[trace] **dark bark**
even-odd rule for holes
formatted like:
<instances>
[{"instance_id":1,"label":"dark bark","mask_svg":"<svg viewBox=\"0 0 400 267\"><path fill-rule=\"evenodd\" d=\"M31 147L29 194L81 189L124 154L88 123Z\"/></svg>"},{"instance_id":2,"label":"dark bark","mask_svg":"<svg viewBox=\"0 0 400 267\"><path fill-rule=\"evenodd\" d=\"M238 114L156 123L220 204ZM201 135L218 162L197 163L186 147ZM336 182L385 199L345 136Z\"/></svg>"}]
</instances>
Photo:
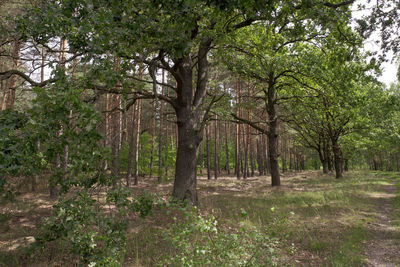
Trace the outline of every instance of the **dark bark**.
<instances>
[{"instance_id":1,"label":"dark bark","mask_svg":"<svg viewBox=\"0 0 400 267\"><path fill-rule=\"evenodd\" d=\"M206 38L201 41L197 55L197 80L195 92L193 96L193 84L192 61L190 56L180 59L179 64L176 65L175 77L177 82L177 98L174 107L176 113L178 129L178 145L176 162L174 186L172 195L175 199L182 200L187 200L196 206L198 204L197 187L197 153L198 147L202 139L202 131L204 123L202 116L202 108L206 92L206 87L208 76L208 64L207 55L211 45L212 39Z\"/></svg>"},{"instance_id":2,"label":"dark bark","mask_svg":"<svg viewBox=\"0 0 400 267\"><path fill-rule=\"evenodd\" d=\"M264 175L264 165L263 150L263 146L262 146L260 138L257 138L257 160L259 175L260 176Z\"/></svg>"},{"instance_id":3,"label":"dark bark","mask_svg":"<svg viewBox=\"0 0 400 267\"><path fill-rule=\"evenodd\" d=\"M338 142L337 144L337 140L332 140L332 148L334 156L334 162L336 177L338 179L343 177L342 172L342 157L340 148Z\"/></svg>"},{"instance_id":4,"label":"dark bark","mask_svg":"<svg viewBox=\"0 0 400 267\"><path fill-rule=\"evenodd\" d=\"M274 73L272 70L269 75L268 85L267 100L267 109L269 121L269 128L267 136L268 136L268 150L270 167L271 179L271 186L280 186L280 178L278 158L277 140L278 136L277 130L278 124L276 110L276 94L274 80Z\"/></svg>"}]
</instances>

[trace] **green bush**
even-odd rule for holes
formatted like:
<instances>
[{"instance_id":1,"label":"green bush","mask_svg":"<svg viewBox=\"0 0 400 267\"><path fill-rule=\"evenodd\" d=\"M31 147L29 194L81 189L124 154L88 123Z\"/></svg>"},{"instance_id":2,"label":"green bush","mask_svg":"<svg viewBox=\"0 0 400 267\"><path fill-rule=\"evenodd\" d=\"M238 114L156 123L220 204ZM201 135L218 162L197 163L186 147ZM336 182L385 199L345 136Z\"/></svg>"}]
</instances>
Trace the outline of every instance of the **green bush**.
<instances>
[{"instance_id":1,"label":"green bush","mask_svg":"<svg viewBox=\"0 0 400 267\"><path fill-rule=\"evenodd\" d=\"M203 216L194 206L192 210L181 209L184 213L184 218L182 222L175 217L172 218L175 222L170 229L165 230L164 234L166 241L170 242L172 246L170 257L166 257L159 265L176 266L275 266L274 248L278 245L278 240L274 238L270 238L267 234L250 225L245 217L245 212L242 211L243 219L240 223L239 229L224 229L218 225L218 222L214 215Z\"/></svg>"}]
</instances>

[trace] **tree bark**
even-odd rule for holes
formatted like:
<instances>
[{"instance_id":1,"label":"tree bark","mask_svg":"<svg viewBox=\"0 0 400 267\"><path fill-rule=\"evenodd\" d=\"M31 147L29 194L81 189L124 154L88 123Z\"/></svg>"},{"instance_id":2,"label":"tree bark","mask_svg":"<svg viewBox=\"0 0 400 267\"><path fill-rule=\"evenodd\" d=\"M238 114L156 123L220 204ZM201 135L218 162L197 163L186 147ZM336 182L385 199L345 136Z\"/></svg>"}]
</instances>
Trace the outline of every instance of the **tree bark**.
<instances>
[{"instance_id":1,"label":"tree bark","mask_svg":"<svg viewBox=\"0 0 400 267\"><path fill-rule=\"evenodd\" d=\"M138 185L139 167L139 157L140 141L141 121L141 99L138 99L137 102L136 124L136 131L135 150L135 166L134 171L135 169L134 176L134 185Z\"/></svg>"},{"instance_id":2,"label":"tree bark","mask_svg":"<svg viewBox=\"0 0 400 267\"><path fill-rule=\"evenodd\" d=\"M225 162L226 160L225 168L228 176L229 174L230 176L230 170L229 153L229 124L227 123L225 123Z\"/></svg>"},{"instance_id":3,"label":"tree bark","mask_svg":"<svg viewBox=\"0 0 400 267\"><path fill-rule=\"evenodd\" d=\"M159 126L158 145L158 182L161 182L162 180L162 162L163 164L162 157L162 149L163 143L162 139L164 116L164 101L161 101L160 106L160 111L159 115L160 121ZM162 81L163 85L165 81L165 72L163 68L162 70ZM164 95L164 87L162 84L161 90L161 94Z\"/></svg>"},{"instance_id":4,"label":"tree bark","mask_svg":"<svg viewBox=\"0 0 400 267\"><path fill-rule=\"evenodd\" d=\"M128 164L126 178L126 185L128 188L131 184L131 181L133 177L132 175L133 171L134 155L134 151L135 145L134 147L135 139L135 106L132 106L131 122L131 126L129 136L129 147Z\"/></svg>"},{"instance_id":5,"label":"tree bark","mask_svg":"<svg viewBox=\"0 0 400 267\"><path fill-rule=\"evenodd\" d=\"M210 144L210 127L208 124L206 127L206 141L207 159L207 179L210 180L211 178L211 161Z\"/></svg>"},{"instance_id":6,"label":"tree bark","mask_svg":"<svg viewBox=\"0 0 400 267\"><path fill-rule=\"evenodd\" d=\"M6 108L9 109L14 110L17 81L17 76L13 74L10 78L10 82L9 84L7 101ZM20 47L21 45L19 40L18 39L14 41L13 54L12 52L13 62L13 68L16 69L18 68L19 64L20 51Z\"/></svg>"},{"instance_id":7,"label":"tree bark","mask_svg":"<svg viewBox=\"0 0 400 267\"><path fill-rule=\"evenodd\" d=\"M277 141L278 136L277 131L277 121L276 106L275 108L276 102L276 94L274 80L274 73L272 70L269 75L267 109L269 121L268 140L268 150L270 167L271 179L271 186L280 186L280 178L278 158Z\"/></svg>"},{"instance_id":8,"label":"tree bark","mask_svg":"<svg viewBox=\"0 0 400 267\"><path fill-rule=\"evenodd\" d=\"M334 161L336 177L338 179L343 177L342 170L342 158L340 148L338 142L337 144L337 140L332 140L332 148L334 155Z\"/></svg>"},{"instance_id":9,"label":"tree bark","mask_svg":"<svg viewBox=\"0 0 400 267\"><path fill-rule=\"evenodd\" d=\"M218 178L219 166L219 161L218 140L218 115L215 115L214 133L215 137L214 148L214 179L216 179Z\"/></svg>"},{"instance_id":10,"label":"tree bark","mask_svg":"<svg viewBox=\"0 0 400 267\"><path fill-rule=\"evenodd\" d=\"M155 124L156 108L155 106L156 100L153 100L152 105L152 113L151 132L151 152L149 168L149 177L152 177L152 172L154 161L155 143ZM153 86L157 84L153 83Z\"/></svg>"},{"instance_id":11,"label":"tree bark","mask_svg":"<svg viewBox=\"0 0 400 267\"><path fill-rule=\"evenodd\" d=\"M238 180L240 180L241 176L240 169L240 165L241 159L240 154L240 145L241 147L240 140L241 142L240 134L241 132L240 125L238 122L236 125L236 130L235 149L235 172ZM237 89L236 100L237 105L236 110L237 108L236 112L237 116L240 116L240 106L239 108L240 102L240 79L237 79L236 85Z\"/></svg>"}]
</instances>

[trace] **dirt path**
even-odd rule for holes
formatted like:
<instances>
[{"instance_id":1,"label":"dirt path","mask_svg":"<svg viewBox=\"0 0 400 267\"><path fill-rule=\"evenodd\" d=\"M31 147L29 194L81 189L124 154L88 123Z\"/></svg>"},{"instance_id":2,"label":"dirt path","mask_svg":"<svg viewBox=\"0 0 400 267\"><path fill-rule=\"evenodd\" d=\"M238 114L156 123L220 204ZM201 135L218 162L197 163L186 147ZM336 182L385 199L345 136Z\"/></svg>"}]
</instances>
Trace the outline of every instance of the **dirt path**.
<instances>
[{"instance_id":1,"label":"dirt path","mask_svg":"<svg viewBox=\"0 0 400 267\"><path fill-rule=\"evenodd\" d=\"M393 184L382 186L382 191L381 191L372 195L376 210L376 222L368 224L367 228L370 235L367 248L366 255L368 266L377 266L394 267L400 266L400 231L393 226L392 222L396 207L394 207L397 188Z\"/></svg>"}]
</instances>

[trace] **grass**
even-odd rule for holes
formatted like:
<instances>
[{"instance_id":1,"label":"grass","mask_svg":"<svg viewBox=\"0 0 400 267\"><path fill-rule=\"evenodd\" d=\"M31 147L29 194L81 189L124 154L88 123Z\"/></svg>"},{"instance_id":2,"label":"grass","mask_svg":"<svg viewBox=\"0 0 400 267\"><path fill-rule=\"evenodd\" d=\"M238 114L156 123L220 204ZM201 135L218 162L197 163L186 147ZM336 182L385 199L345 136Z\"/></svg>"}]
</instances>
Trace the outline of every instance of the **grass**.
<instances>
[{"instance_id":1,"label":"grass","mask_svg":"<svg viewBox=\"0 0 400 267\"><path fill-rule=\"evenodd\" d=\"M215 216L220 231L225 234L225 239L232 243L231 236L246 236L247 240L243 245L258 239L259 235L241 234L242 229L252 229L264 237L268 236L275 245L268 247L276 256L275 263L285 266L356 266L365 265L364 252L369 239L367 224L377 221L377 214L374 195L385 192L385 187L396 182L400 192L400 176L398 173L357 171L346 173L345 178L340 180L315 172L282 176L282 188L270 188L268 177L259 177L238 181L232 177L209 181L201 177L198 183L202 214L208 219L211 215ZM165 234L175 223L171 218L180 214L171 215L168 209L156 208L154 216L146 219L131 218L125 263L130 266L155 266L162 260L178 253L179 249L173 246L173 242L165 238ZM39 266L46 262L50 265L60 265L67 262L77 262L74 257L65 253L69 245L56 242L47 246L44 252L29 246L22 246L10 251L4 245L0 250L0 266L17 265ZM37 229L27 227L15 219L17 214L22 218L32 218L37 227L41 224L36 215L38 210L44 215L49 213L49 208L40 210L40 205L34 205L22 195L17 197L17 201L12 203L3 203L0 214L0 229L10 228L0 234L0 242L4 243L22 236L33 236ZM146 189L163 197L169 194L171 187L168 183L156 186L155 181L145 181L143 188L133 188L134 193ZM400 214L398 213L394 222L400 229ZM400 193L395 200L400 208ZM199 244L189 244L189 247L194 248ZM256 254L251 257L262 257Z\"/></svg>"}]
</instances>

